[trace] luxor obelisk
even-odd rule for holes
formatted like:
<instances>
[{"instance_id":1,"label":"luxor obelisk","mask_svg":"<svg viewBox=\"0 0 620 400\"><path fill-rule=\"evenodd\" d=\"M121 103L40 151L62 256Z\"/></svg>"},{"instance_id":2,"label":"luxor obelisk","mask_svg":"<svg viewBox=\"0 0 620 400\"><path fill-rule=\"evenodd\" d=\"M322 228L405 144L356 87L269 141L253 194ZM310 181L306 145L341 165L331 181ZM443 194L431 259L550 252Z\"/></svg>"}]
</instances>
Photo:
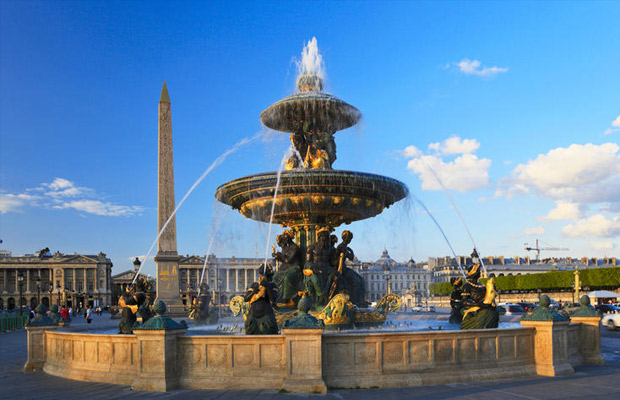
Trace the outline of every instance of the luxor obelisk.
<instances>
[{"instance_id":1,"label":"luxor obelisk","mask_svg":"<svg viewBox=\"0 0 620 400\"><path fill-rule=\"evenodd\" d=\"M161 231L169 217L173 214L175 207L173 158L171 115L171 104L165 81L164 80L159 103L158 146L158 232ZM185 308L181 301L179 290L179 257L177 251L176 226L176 218L173 217L159 238L158 243L158 251L154 259L157 266L157 299L166 302L168 313L174 316L186 316Z\"/></svg>"}]
</instances>

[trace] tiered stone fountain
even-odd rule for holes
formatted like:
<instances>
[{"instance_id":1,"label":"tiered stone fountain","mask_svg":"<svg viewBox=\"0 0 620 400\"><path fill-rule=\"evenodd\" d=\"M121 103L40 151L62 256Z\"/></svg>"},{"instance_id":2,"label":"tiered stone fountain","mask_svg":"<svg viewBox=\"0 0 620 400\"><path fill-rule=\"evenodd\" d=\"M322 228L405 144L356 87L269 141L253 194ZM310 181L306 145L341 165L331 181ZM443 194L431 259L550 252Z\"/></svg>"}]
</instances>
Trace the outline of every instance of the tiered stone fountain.
<instances>
[{"instance_id":1,"label":"tiered stone fountain","mask_svg":"<svg viewBox=\"0 0 620 400\"><path fill-rule=\"evenodd\" d=\"M396 202L407 196L408 189L402 182L388 177L367 173L336 170L332 168L336 155L335 132L354 126L360 120L361 114L357 108L331 95L322 92L323 84L322 78L312 71L303 71L297 80L298 92L277 102L262 112L260 121L267 127L278 131L290 133L294 153L287 161L283 171L251 175L228 182L217 188L216 199L234 208L247 218L265 222L274 222L291 229L297 245L303 254L316 242L318 230L331 231L341 225L376 216ZM328 327L341 327L353 324L354 320L360 325L383 323L390 302L400 303L396 295L379 303L386 309L379 313L354 307L346 299L339 298L340 303L329 306L325 313L333 317L333 309L352 310L348 315L342 315L325 322ZM326 301L315 305L320 308L327 306ZM321 315L318 309L316 314L320 319Z\"/></svg>"}]
</instances>

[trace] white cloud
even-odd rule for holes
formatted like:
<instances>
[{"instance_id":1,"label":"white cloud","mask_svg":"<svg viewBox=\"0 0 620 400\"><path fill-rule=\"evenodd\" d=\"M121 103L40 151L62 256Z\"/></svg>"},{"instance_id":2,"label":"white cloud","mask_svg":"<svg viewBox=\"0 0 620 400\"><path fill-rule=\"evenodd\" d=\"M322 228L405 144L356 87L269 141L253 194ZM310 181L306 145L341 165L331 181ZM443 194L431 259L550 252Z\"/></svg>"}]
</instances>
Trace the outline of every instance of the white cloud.
<instances>
[{"instance_id":1,"label":"white cloud","mask_svg":"<svg viewBox=\"0 0 620 400\"><path fill-rule=\"evenodd\" d=\"M10 212L22 212L24 208L35 203L40 197L27 194L8 194L0 193L0 214L4 214Z\"/></svg>"},{"instance_id":2,"label":"white cloud","mask_svg":"<svg viewBox=\"0 0 620 400\"><path fill-rule=\"evenodd\" d=\"M451 64L458 68L460 72L469 75L475 75L485 77L491 77L496 75L500 73L504 73L508 71L508 68L494 66L492 67L482 67L480 61L475 59L471 60L467 58L463 58L460 62Z\"/></svg>"},{"instance_id":3,"label":"white cloud","mask_svg":"<svg viewBox=\"0 0 620 400\"><path fill-rule=\"evenodd\" d=\"M418 175L422 182L422 189L427 190L442 190L442 185L447 189L457 190L462 192L480 189L488 186L489 179L488 170L491 164L491 160L487 159L480 159L476 156L472 154L464 154L451 161L445 161L438 156L426 155L414 158L408 162L407 169Z\"/></svg>"},{"instance_id":4,"label":"white cloud","mask_svg":"<svg viewBox=\"0 0 620 400\"><path fill-rule=\"evenodd\" d=\"M469 154L475 152L480 146L479 142L474 139L462 139L456 136L453 136L443 141L443 143L432 143L428 145L429 150L434 150L440 152L444 154Z\"/></svg>"},{"instance_id":5,"label":"white cloud","mask_svg":"<svg viewBox=\"0 0 620 400\"><path fill-rule=\"evenodd\" d=\"M67 197L90 196L94 195L94 191L92 189L81 187L76 187L73 182L63 178L55 178L54 181L48 184L44 182L40 187L47 189L44 195L56 198Z\"/></svg>"},{"instance_id":6,"label":"white cloud","mask_svg":"<svg viewBox=\"0 0 620 400\"><path fill-rule=\"evenodd\" d=\"M613 250L617 247L616 246L615 244L608 241L599 242L591 241L589 242L592 247L597 250Z\"/></svg>"},{"instance_id":7,"label":"white cloud","mask_svg":"<svg viewBox=\"0 0 620 400\"><path fill-rule=\"evenodd\" d=\"M615 132L620 130L620 115L618 115L618 116L615 120L611 122L611 128L609 128L603 133L606 135L608 135Z\"/></svg>"},{"instance_id":8,"label":"white cloud","mask_svg":"<svg viewBox=\"0 0 620 400\"><path fill-rule=\"evenodd\" d=\"M552 209L546 216L537 218L542 221L563 220L576 220L582 217L582 212L581 207L577 204L568 202L560 201L556 201L556 208Z\"/></svg>"},{"instance_id":9,"label":"white cloud","mask_svg":"<svg viewBox=\"0 0 620 400\"><path fill-rule=\"evenodd\" d=\"M601 145L587 144L583 145L575 144L565 148L560 147L552 150L545 154L541 154L535 159L515 167L510 178L502 179L496 195L503 195L509 198L520 193L536 193L544 197L559 201L583 204L620 201L620 147L614 143L606 143Z\"/></svg>"},{"instance_id":10,"label":"white cloud","mask_svg":"<svg viewBox=\"0 0 620 400\"><path fill-rule=\"evenodd\" d=\"M408 146L403 150L403 152L404 156L408 158L413 158L418 157L423 154L422 153L418 148L412 145Z\"/></svg>"},{"instance_id":11,"label":"white cloud","mask_svg":"<svg viewBox=\"0 0 620 400\"><path fill-rule=\"evenodd\" d=\"M544 235L545 233L545 228L542 226L538 226L536 227L526 228L524 231L524 235Z\"/></svg>"},{"instance_id":12,"label":"white cloud","mask_svg":"<svg viewBox=\"0 0 620 400\"><path fill-rule=\"evenodd\" d=\"M110 202L105 202L94 198L98 197L93 189L75 186L73 182L63 178L55 178L53 182L49 183L43 183L37 187L25 190L27 193L15 194L0 194L0 213L15 212L20 212L25 206L37 206L55 209L73 209L95 215L110 216L129 216L140 214L145 208L138 206L127 206L114 204ZM28 192L43 193L40 195L30 195ZM76 198L68 202L67 198Z\"/></svg>"},{"instance_id":13,"label":"white cloud","mask_svg":"<svg viewBox=\"0 0 620 400\"><path fill-rule=\"evenodd\" d=\"M127 206L117 205L107 202L102 202L98 200L78 200L67 202L54 206L54 208L63 209L71 208L91 214L103 216L131 216L142 212L143 208L139 206Z\"/></svg>"},{"instance_id":14,"label":"white cloud","mask_svg":"<svg viewBox=\"0 0 620 400\"><path fill-rule=\"evenodd\" d=\"M582 219L573 224L569 224L562 229L562 233L566 236L571 237L586 237L590 236L606 238L620 236L620 217L607 218L601 214L596 214L586 219Z\"/></svg>"}]
</instances>

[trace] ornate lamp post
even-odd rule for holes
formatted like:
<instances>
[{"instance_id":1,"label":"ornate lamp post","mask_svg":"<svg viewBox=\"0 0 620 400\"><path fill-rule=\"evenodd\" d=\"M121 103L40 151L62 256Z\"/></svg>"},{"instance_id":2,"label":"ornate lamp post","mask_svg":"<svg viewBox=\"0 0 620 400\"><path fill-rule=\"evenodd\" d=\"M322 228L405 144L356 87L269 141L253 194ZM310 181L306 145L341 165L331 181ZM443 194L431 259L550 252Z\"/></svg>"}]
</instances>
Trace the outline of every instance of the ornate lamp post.
<instances>
[{"instance_id":1,"label":"ornate lamp post","mask_svg":"<svg viewBox=\"0 0 620 400\"><path fill-rule=\"evenodd\" d=\"M390 279L390 275L389 266L388 268L384 270L384 276L386 283L386 290L387 294L390 294L390 285L389 283Z\"/></svg>"},{"instance_id":2,"label":"ornate lamp post","mask_svg":"<svg viewBox=\"0 0 620 400\"><path fill-rule=\"evenodd\" d=\"M23 288L23 279L24 281L23 273L21 272L19 272L17 277L19 289L19 302L20 312L19 310L20 315L22 315L23 305L23 300L22 296Z\"/></svg>"},{"instance_id":3,"label":"ornate lamp post","mask_svg":"<svg viewBox=\"0 0 620 400\"><path fill-rule=\"evenodd\" d=\"M52 302L53 291L53 287L51 283L52 282L48 283L48 290L49 294L48 305L47 305L48 307L51 306Z\"/></svg>"},{"instance_id":4,"label":"ornate lamp post","mask_svg":"<svg viewBox=\"0 0 620 400\"><path fill-rule=\"evenodd\" d=\"M60 306L60 298L61 288L60 284L57 284L57 305Z\"/></svg>"},{"instance_id":5,"label":"ornate lamp post","mask_svg":"<svg viewBox=\"0 0 620 400\"><path fill-rule=\"evenodd\" d=\"M41 304L40 291L41 293L41 280L40 273L37 277L36 281L37 291L37 304Z\"/></svg>"},{"instance_id":6,"label":"ornate lamp post","mask_svg":"<svg viewBox=\"0 0 620 400\"><path fill-rule=\"evenodd\" d=\"M222 281L223 280L219 279L219 269L218 271L218 278L217 282L218 286L218 303L217 301L218 307L218 318L221 318L221 291Z\"/></svg>"}]
</instances>

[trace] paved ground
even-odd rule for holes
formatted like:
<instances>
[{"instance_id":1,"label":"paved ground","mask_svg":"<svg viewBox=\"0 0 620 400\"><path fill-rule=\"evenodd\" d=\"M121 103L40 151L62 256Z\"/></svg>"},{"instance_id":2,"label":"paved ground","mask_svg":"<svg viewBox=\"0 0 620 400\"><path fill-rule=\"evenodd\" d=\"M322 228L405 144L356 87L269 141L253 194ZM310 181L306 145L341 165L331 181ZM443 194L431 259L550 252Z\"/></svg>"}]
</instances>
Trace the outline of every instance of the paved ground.
<instances>
[{"instance_id":1,"label":"paved ground","mask_svg":"<svg viewBox=\"0 0 620 400\"><path fill-rule=\"evenodd\" d=\"M578 367L575 374L566 377L552 378L533 377L528 379L510 380L472 384L457 384L389 389L347 390L333 390L325 395L313 395L282 393L272 390L179 390L167 393L159 393L132 391L129 387L107 384L86 383L49 376L41 372L24 373L21 371L26 359L26 335L24 330L4 334L0 334L0 399L67 399L71 400L86 399L220 399L275 399L279 400L300 399L353 399L357 400L374 399L386 400L397 399L427 399L431 400L454 399L498 400L509 399L531 400L554 399L562 400L573 399L620 399L620 331L609 332L605 328L602 332L602 349L607 362L602 366L586 366ZM107 314L100 317L95 316L93 325L86 325L82 319L74 318L72 328L76 330L93 329L102 329L117 325L118 321L110 320Z\"/></svg>"}]
</instances>

